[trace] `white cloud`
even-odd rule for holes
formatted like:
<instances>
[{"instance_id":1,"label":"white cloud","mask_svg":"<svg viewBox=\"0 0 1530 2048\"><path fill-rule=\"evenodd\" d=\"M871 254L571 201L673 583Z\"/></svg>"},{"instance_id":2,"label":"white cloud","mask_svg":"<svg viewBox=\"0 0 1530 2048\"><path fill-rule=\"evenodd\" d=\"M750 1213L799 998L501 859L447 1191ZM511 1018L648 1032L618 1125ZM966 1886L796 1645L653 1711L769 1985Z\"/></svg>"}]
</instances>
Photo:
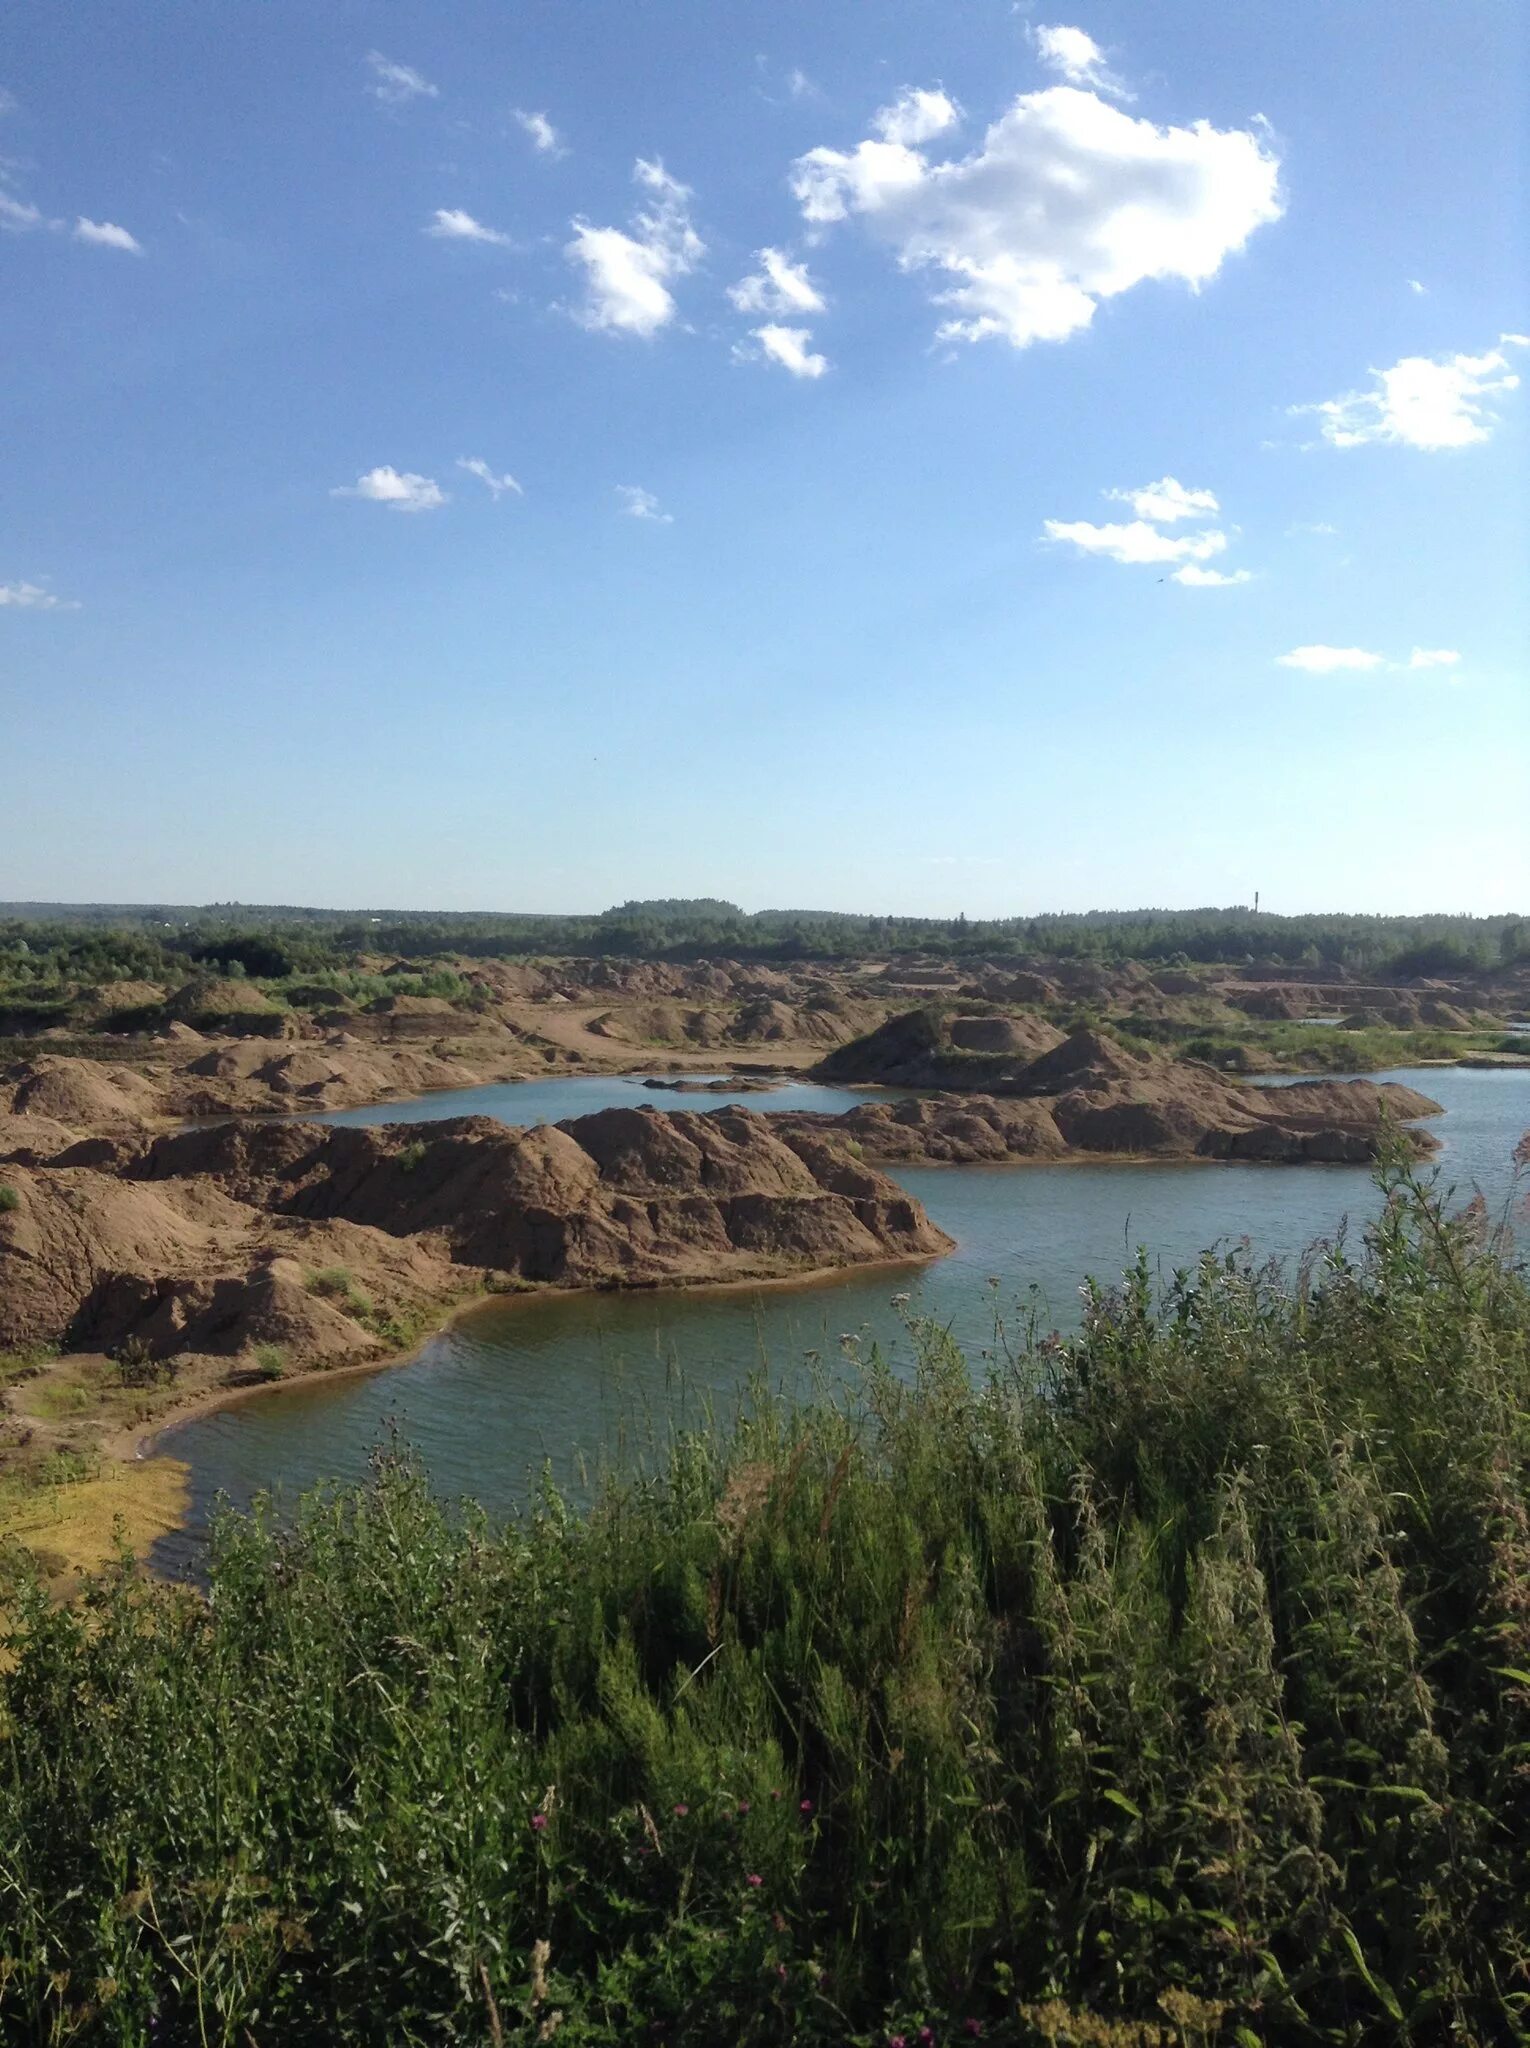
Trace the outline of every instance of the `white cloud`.
<instances>
[{"instance_id":1,"label":"white cloud","mask_svg":"<svg viewBox=\"0 0 1530 2048\"><path fill-rule=\"evenodd\" d=\"M817 312L825 311L825 301L803 265L793 264L783 251L768 246L756 252L761 269L728 288L728 298L740 312L774 314Z\"/></svg>"},{"instance_id":2,"label":"white cloud","mask_svg":"<svg viewBox=\"0 0 1530 2048\"><path fill-rule=\"evenodd\" d=\"M77 218L72 238L94 246L111 248L130 253L143 254L142 246L128 230L110 222L96 222L82 216Z\"/></svg>"},{"instance_id":3,"label":"white cloud","mask_svg":"<svg viewBox=\"0 0 1530 2048\"><path fill-rule=\"evenodd\" d=\"M914 147L933 138L959 123L962 111L941 89L905 88L896 101L878 111L871 125L885 143L897 146Z\"/></svg>"},{"instance_id":4,"label":"white cloud","mask_svg":"<svg viewBox=\"0 0 1530 2048\"><path fill-rule=\"evenodd\" d=\"M558 132L545 112L512 109L514 119L531 141L535 149L540 153L559 158L567 154Z\"/></svg>"},{"instance_id":5,"label":"white cloud","mask_svg":"<svg viewBox=\"0 0 1530 2048\"><path fill-rule=\"evenodd\" d=\"M1252 580L1250 571L1241 568L1229 573L1206 569L1192 563L1188 563L1173 572L1171 580L1183 586L1197 588L1230 587L1244 584Z\"/></svg>"},{"instance_id":6,"label":"white cloud","mask_svg":"<svg viewBox=\"0 0 1530 2048\"><path fill-rule=\"evenodd\" d=\"M18 102L14 94L8 89L0 86L0 116L9 115L17 110Z\"/></svg>"},{"instance_id":7,"label":"white cloud","mask_svg":"<svg viewBox=\"0 0 1530 2048\"><path fill-rule=\"evenodd\" d=\"M805 327L770 323L752 330L753 337L765 357L783 367L798 378L817 379L829 369L826 356L811 351L811 331ZM740 349L734 353L745 360L751 352Z\"/></svg>"},{"instance_id":8,"label":"white cloud","mask_svg":"<svg viewBox=\"0 0 1530 2048\"><path fill-rule=\"evenodd\" d=\"M1420 281L1416 279L1407 279L1409 291L1416 295L1426 295L1427 287Z\"/></svg>"},{"instance_id":9,"label":"white cloud","mask_svg":"<svg viewBox=\"0 0 1530 2048\"><path fill-rule=\"evenodd\" d=\"M792 98L797 100L817 98L821 96L820 89L808 74L799 67L794 67L787 75L786 81L787 91Z\"/></svg>"},{"instance_id":10,"label":"white cloud","mask_svg":"<svg viewBox=\"0 0 1530 2048\"><path fill-rule=\"evenodd\" d=\"M1427 649L1415 647L1406 666L1413 670L1423 670L1442 667L1452 668L1460 665L1462 657L1459 651L1452 649Z\"/></svg>"},{"instance_id":11,"label":"white cloud","mask_svg":"<svg viewBox=\"0 0 1530 2048\"><path fill-rule=\"evenodd\" d=\"M0 608L8 607L45 610L77 608L37 584L25 581L0 585Z\"/></svg>"},{"instance_id":12,"label":"white cloud","mask_svg":"<svg viewBox=\"0 0 1530 2048\"><path fill-rule=\"evenodd\" d=\"M476 478L488 488L496 502L506 492L524 496L523 488L511 473L496 474L483 458L457 458L456 466Z\"/></svg>"},{"instance_id":13,"label":"white cloud","mask_svg":"<svg viewBox=\"0 0 1530 2048\"><path fill-rule=\"evenodd\" d=\"M655 495L643 487L632 485L616 486L616 494L622 501L622 510L627 516L657 523L673 523L673 515L662 510Z\"/></svg>"},{"instance_id":14,"label":"white cloud","mask_svg":"<svg viewBox=\"0 0 1530 2048\"><path fill-rule=\"evenodd\" d=\"M575 317L592 330L650 336L669 323L677 310L668 284L691 271L705 250L689 218L690 188L671 177L659 162L638 158L632 177L651 197L649 204L633 216L631 233L613 227L596 228L576 218L573 239L564 250L567 260L585 272L587 298Z\"/></svg>"},{"instance_id":15,"label":"white cloud","mask_svg":"<svg viewBox=\"0 0 1530 2048\"><path fill-rule=\"evenodd\" d=\"M1307 536L1331 537L1337 535L1339 530L1335 525L1325 522L1295 522L1286 529L1288 537Z\"/></svg>"},{"instance_id":16,"label":"white cloud","mask_svg":"<svg viewBox=\"0 0 1530 2048\"><path fill-rule=\"evenodd\" d=\"M378 100L389 106L399 106L421 97L439 97L439 89L411 67L391 60L374 50L363 60L373 74L369 89Z\"/></svg>"},{"instance_id":17,"label":"white cloud","mask_svg":"<svg viewBox=\"0 0 1530 2048\"><path fill-rule=\"evenodd\" d=\"M1279 165L1263 133L1255 129L1218 130L1205 120L1169 128L1129 115L1088 90L1059 86L1017 97L968 156L937 163L898 137L911 131L892 108L877 117L874 135L847 152L822 146L806 153L793 167L792 188L806 220L819 226L855 217L892 248L903 271L933 273L942 281L933 301L951 310L938 335L972 341L999 335L1019 347L1040 339L1060 340L1090 324L1098 304L1148 279L1179 279L1196 287L1210 279L1259 226L1280 217Z\"/></svg>"},{"instance_id":18,"label":"white cloud","mask_svg":"<svg viewBox=\"0 0 1530 2048\"><path fill-rule=\"evenodd\" d=\"M37 206L16 199L0 190L0 228L15 232L25 232L45 225L44 218Z\"/></svg>"},{"instance_id":19,"label":"white cloud","mask_svg":"<svg viewBox=\"0 0 1530 2048\"><path fill-rule=\"evenodd\" d=\"M1196 534L1171 535L1141 519L1126 523L1095 524L1087 521L1066 522L1049 519L1044 522L1044 533L1049 540L1069 543L1085 554L1103 555L1119 563L1136 565L1204 561L1226 550L1227 535L1213 528Z\"/></svg>"},{"instance_id":20,"label":"white cloud","mask_svg":"<svg viewBox=\"0 0 1530 2048\"><path fill-rule=\"evenodd\" d=\"M422 232L434 238L465 241L509 247L513 246L513 238L502 232L486 226L462 209L436 209L431 222Z\"/></svg>"},{"instance_id":21,"label":"white cloud","mask_svg":"<svg viewBox=\"0 0 1530 2048\"><path fill-rule=\"evenodd\" d=\"M1139 517L1160 523L1173 523L1184 518L1219 513L1219 499L1209 490L1185 488L1174 477L1165 477L1158 482L1134 489L1111 490L1105 494L1113 500L1130 504Z\"/></svg>"},{"instance_id":22,"label":"white cloud","mask_svg":"<svg viewBox=\"0 0 1530 2048\"><path fill-rule=\"evenodd\" d=\"M1371 671L1385 665L1385 658L1382 654L1356 647L1338 647L1321 644L1310 644L1298 647L1276 658L1277 664L1312 674L1326 674L1339 671Z\"/></svg>"},{"instance_id":23,"label":"white cloud","mask_svg":"<svg viewBox=\"0 0 1530 2048\"><path fill-rule=\"evenodd\" d=\"M355 485L334 488L330 495L338 497L354 497L384 505L398 512L415 513L437 509L448 502L448 496L435 481L415 473L401 473L387 465L377 467L359 477Z\"/></svg>"},{"instance_id":24,"label":"white cloud","mask_svg":"<svg viewBox=\"0 0 1530 2048\"><path fill-rule=\"evenodd\" d=\"M1037 26L1031 31L1038 56L1043 65L1059 74L1067 84L1106 91L1121 97L1130 97L1108 69L1103 51L1086 32L1075 26Z\"/></svg>"},{"instance_id":25,"label":"white cloud","mask_svg":"<svg viewBox=\"0 0 1530 2048\"><path fill-rule=\"evenodd\" d=\"M1517 389L1520 383L1501 347L1530 345L1523 336L1500 335L1500 347L1479 354L1404 358L1386 370L1373 370L1370 390L1346 393L1334 399L1291 409L1294 415L1310 413L1320 418L1322 438L1338 448L1348 448L1373 443L1390 443L1433 452L1487 441L1498 421L1486 401Z\"/></svg>"}]
</instances>

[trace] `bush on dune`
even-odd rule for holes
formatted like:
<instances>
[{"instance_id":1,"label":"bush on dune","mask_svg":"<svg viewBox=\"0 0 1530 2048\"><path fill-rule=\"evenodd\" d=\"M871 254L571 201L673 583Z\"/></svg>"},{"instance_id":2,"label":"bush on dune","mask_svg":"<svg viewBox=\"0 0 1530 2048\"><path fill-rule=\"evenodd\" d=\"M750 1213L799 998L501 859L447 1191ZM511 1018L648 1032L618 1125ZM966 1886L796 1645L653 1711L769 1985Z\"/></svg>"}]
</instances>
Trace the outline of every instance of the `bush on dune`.
<instances>
[{"instance_id":1,"label":"bush on dune","mask_svg":"<svg viewBox=\"0 0 1530 2048\"><path fill-rule=\"evenodd\" d=\"M1389 1170L1389 1206L1361 1249L1327 1246L1295 1277L1211 1255L1157 1293L1144 1263L1090 1297L1076 1339L1029 1338L980 1384L940 1330L917 1328L918 1373L906 1384L873 1357L852 1396L797 1408L760 1392L740 1424L676 1437L661 1475L614 1480L580 1513L551 1491L504 1532L437 1506L408 1458L381 1457L369 1488L313 1496L284 1530L266 1510L219 1523L208 1600L144 1586L125 1565L73 1610L25 1597L0 1672L0 2038L66 2041L729 2042L1370 2043L1525 2039L1530 1975L1530 1293L1482 1215L1451 1219L1406 1168Z\"/></svg>"}]
</instances>

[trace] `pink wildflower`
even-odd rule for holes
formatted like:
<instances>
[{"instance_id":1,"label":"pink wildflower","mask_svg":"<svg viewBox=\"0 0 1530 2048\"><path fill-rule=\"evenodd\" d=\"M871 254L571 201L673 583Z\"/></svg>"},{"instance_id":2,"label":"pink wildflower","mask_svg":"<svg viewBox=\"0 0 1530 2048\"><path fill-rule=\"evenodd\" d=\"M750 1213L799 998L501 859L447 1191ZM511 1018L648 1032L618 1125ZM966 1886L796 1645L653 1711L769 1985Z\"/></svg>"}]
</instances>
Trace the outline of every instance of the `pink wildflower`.
<instances>
[{"instance_id":1,"label":"pink wildflower","mask_svg":"<svg viewBox=\"0 0 1530 2048\"><path fill-rule=\"evenodd\" d=\"M746 1881L751 1888L757 1888L761 1887L763 1883L763 1879L760 1875L751 1873L747 1876Z\"/></svg>"},{"instance_id":2,"label":"pink wildflower","mask_svg":"<svg viewBox=\"0 0 1530 2048\"><path fill-rule=\"evenodd\" d=\"M813 1810L813 1803L811 1799L805 1798L800 1803L799 1811L804 1815L810 1815Z\"/></svg>"},{"instance_id":3,"label":"pink wildflower","mask_svg":"<svg viewBox=\"0 0 1530 2048\"><path fill-rule=\"evenodd\" d=\"M683 1818L687 1816L689 1811L688 1805L684 1803L676 1803L673 1808L674 1815L679 1818Z\"/></svg>"},{"instance_id":4,"label":"pink wildflower","mask_svg":"<svg viewBox=\"0 0 1530 2048\"><path fill-rule=\"evenodd\" d=\"M530 1824L534 1832L539 1833L544 1832L548 1825L548 1818L546 1814L541 1812L535 1812L531 1818Z\"/></svg>"}]
</instances>

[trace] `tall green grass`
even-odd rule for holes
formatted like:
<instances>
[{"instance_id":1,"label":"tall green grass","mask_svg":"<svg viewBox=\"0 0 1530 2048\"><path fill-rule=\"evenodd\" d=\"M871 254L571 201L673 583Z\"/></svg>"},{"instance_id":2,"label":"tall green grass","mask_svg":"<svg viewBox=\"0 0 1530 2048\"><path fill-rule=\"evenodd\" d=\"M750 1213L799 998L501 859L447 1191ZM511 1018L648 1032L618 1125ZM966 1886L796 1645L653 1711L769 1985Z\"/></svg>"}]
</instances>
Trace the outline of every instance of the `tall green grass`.
<instances>
[{"instance_id":1,"label":"tall green grass","mask_svg":"<svg viewBox=\"0 0 1530 2048\"><path fill-rule=\"evenodd\" d=\"M1505 2043L1530 2039L1530 1292L1479 1210L1455 1219L1401 1167L1364 1247L1328 1246L1295 1277L1212 1256L1156 1292L1144 1262L1089 1298L1077 1338L1028 1337L980 1382L940 1330L921 1328L912 1384L873 1359L850 1397L798 1407L759 1394L742 1423L679 1436L661 1474L613 1481L580 1513L551 1490L505 1531L437 1507L408 1458L382 1454L368 1488L312 1497L285 1530L265 1511L219 1522L207 1599L145 1586L125 1565L68 1610L23 1593L0 1688L0 2038L9 2043L951 2043Z\"/></svg>"}]
</instances>

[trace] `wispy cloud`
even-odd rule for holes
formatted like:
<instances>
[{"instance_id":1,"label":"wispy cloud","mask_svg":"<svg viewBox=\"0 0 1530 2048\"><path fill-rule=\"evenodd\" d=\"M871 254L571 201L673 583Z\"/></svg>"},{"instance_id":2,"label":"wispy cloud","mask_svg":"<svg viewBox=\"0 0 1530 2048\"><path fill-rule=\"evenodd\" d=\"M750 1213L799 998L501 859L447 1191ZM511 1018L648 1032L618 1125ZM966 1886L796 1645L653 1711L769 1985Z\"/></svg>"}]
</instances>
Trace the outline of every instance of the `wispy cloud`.
<instances>
[{"instance_id":1,"label":"wispy cloud","mask_svg":"<svg viewBox=\"0 0 1530 2048\"><path fill-rule=\"evenodd\" d=\"M595 227L580 218L574 221L574 238L565 246L566 259L585 275L585 300L575 315L581 324L595 331L650 337L671 321L677 309L669 284L689 273L704 252L704 245L692 226L689 213L691 189L672 177L659 162L638 158L632 176L648 199L632 218L629 231L608 227Z\"/></svg>"},{"instance_id":2,"label":"wispy cloud","mask_svg":"<svg viewBox=\"0 0 1530 2048\"><path fill-rule=\"evenodd\" d=\"M115 223L107 221L98 222L83 216L77 216L72 229L67 220L45 216L36 205L19 199L13 194L0 189L0 229L20 233L43 229L59 234L68 233L72 239L87 245L137 254L143 254L142 245L130 231Z\"/></svg>"},{"instance_id":3,"label":"wispy cloud","mask_svg":"<svg viewBox=\"0 0 1530 2048\"><path fill-rule=\"evenodd\" d=\"M463 241L507 247L514 247L513 238L507 234L487 226L462 209L437 209L423 232L433 238Z\"/></svg>"},{"instance_id":4,"label":"wispy cloud","mask_svg":"<svg viewBox=\"0 0 1530 2048\"><path fill-rule=\"evenodd\" d=\"M74 239L95 246L114 249L135 254L143 254L142 246L129 230L111 222L96 222L80 215L77 219L72 233Z\"/></svg>"},{"instance_id":5,"label":"wispy cloud","mask_svg":"<svg viewBox=\"0 0 1530 2048\"><path fill-rule=\"evenodd\" d=\"M1237 586L1252 581L1252 574L1249 570L1242 568L1226 573L1212 569L1206 569L1191 561L1173 571L1172 579L1175 583L1192 588L1220 588Z\"/></svg>"},{"instance_id":6,"label":"wispy cloud","mask_svg":"<svg viewBox=\"0 0 1530 2048\"><path fill-rule=\"evenodd\" d=\"M755 253L760 270L746 276L728 288L728 298L740 312L770 314L817 313L825 310L825 301L804 265L793 263L783 250L766 246Z\"/></svg>"},{"instance_id":7,"label":"wispy cloud","mask_svg":"<svg viewBox=\"0 0 1530 2048\"><path fill-rule=\"evenodd\" d=\"M827 357L811 350L812 333L807 327L768 323L750 331L754 342L758 344L758 352L740 345L733 351L738 360L753 360L758 356L785 369L796 378L817 379L826 373L830 366Z\"/></svg>"},{"instance_id":8,"label":"wispy cloud","mask_svg":"<svg viewBox=\"0 0 1530 2048\"><path fill-rule=\"evenodd\" d=\"M624 514L633 518L657 523L673 523L673 515L662 509L656 496L645 488L634 485L620 485L616 487L616 495L621 501L621 509Z\"/></svg>"},{"instance_id":9,"label":"wispy cloud","mask_svg":"<svg viewBox=\"0 0 1530 2048\"><path fill-rule=\"evenodd\" d=\"M421 97L439 98L439 89L414 68L390 59L374 49L362 60L372 75L368 90L384 105L397 108Z\"/></svg>"},{"instance_id":10,"label":"wispy cloud","mask_svg":"<svg viewBox=\"0 0 1530 2048\"><path fill-rule=\"evenodd\" d=\"M554 157L563 157L567 151L557 130L545 112L514 108L512 112L513 118L530 140L538 153Z\"/></svg>"},{"instance_id":11,"label":"wispy cloud","mask_svg":"<svg viewBox=\"0 0 1530 2048\"><path fill-rule=\"evenodd\" d=\"M1070 522L1048 519L1043 524L1046 539L1075 546L1081 553L1101 555L1122 564L1157 565L1187 561L1203 561L1226 550L1228 536L1217 528L1184 535L1169 534L1143 520L1120 523Z\"/></svg>"},{"instance_id":12,"label":"wispy cloud","mask_svg":"<svg viewBox=\"0 0 1530 2048\"><path fill-rule=\"evenodd\" d=\"M40 211L35 205L17 199L12 195L0 190L0 229L21 233L49 225Z\"/></svg>"},{"instance_id":13,"label":"wispy cloud","mask_svg":"<svg viewBox=\"0 0 1530 2048\"><path fill-rule=\"evenodd\" d=\"M1311 674L1326 674L1343 671L1373 671L1386 665L1386 657L1381 653L1358 647L1341 647L1315 643L1297 647L1276 658L1278 665Z\"/></svg>"},{"instance_id":14,"label":"wispy cloud","mask_svg":"<svg viewBox=\"0 0 1530 2048\"><path fill-rule=\"evenodd\" d=\"M352 497L383 505L397 512L418 513L437 509L448 503L448 496L434 480L412 472L401 473L385 464L375 468L359 477L354 485L335 487L330 494L336 497Z\"/></svg>"},{"instance_id":15,"label":"wispy cloud","mask_svg":"<svg viewBox=\"0 0 1530 2048\"><path fill-rule=\"evenodd\" d=\"M1130 94L1109 69L1104 52L1084 30L1071 26L1038 26L1032 30L1032 39L1041 63L1059 76L1069 85L1106 92L1116 97L1131 98Z\"/></svg>"},{"instance_id":16,"label":"wispy cloud","mask_svg":"<svg viewBox=\"0 0 1530 2048\"><path fill-rule=\"evenodd\" d=\"M471 458L459 457L456 466L479 480L491 493L496 502L504 494L524 495L523 486L509 473L496 474L485 460L478 457Z\"/></svg>"},{"instance_id":17,"label":"wispy cloud","mask_svg":"<svg viewBox=\"0 0 1530 2048\"><path fill-rule=\"evenodd\" d=\"M0 584L0 608L34 609L38 610L79 609L77 604L60 598L43 586L27 581L19 581L14 583Z\"/></svg>"},{"instance_id":18,"label":"wispy cloud","mask_svg":"<svg viewBox=\"0 0 1530 2048\"><path fill-rule=\"evenodd\" d=\"M1344 647L1318 643L1300 646L1276 658L1277 665L1316 675L1346 672L1374 673L1380 671L1395 673L1441 670L1452 671L1447 680L1458 680L1453 672L1461 666L1462 656L1456 649L1415 647L1407 660L1392 659L1382 652L1360 647Z\"/></svg>"},{"instance_id":19,"label":"wispy cloud","mask_svg":"<svg viewBox=\"0 0 1530 2048\"><path fill-rule=\"evenodd\" d=\"M1371 388L1342 394L1334 399L1291 408L1292 416L1313 415L1319 419L1322 439L1344 450L1372 443L1396 444L1430 452L1486 442L1499 422L1488 401L1518 389L1521 380L1502 349L1530 345L1522 335L1501 334L1498 347L1476 354L1405 357L1386 370L1371 370Z\"/></svg>"},{"instance_id":20,"label":"wispy cloud","mask_svg":"<svg viewBox=\"0 0 1530 2048\"><path fill-rule=\"evenodd\" d=\"M1108 490L1105 495L1111 500L1128 503L1139 517L1163 524L1171 524L1188 517L1201 517L1218 514L1220 508L1218 499L1210 490L1186 488L1173 477L1167 476L1156 482L1143 487Z\"/></svg>"}]
</instances>

